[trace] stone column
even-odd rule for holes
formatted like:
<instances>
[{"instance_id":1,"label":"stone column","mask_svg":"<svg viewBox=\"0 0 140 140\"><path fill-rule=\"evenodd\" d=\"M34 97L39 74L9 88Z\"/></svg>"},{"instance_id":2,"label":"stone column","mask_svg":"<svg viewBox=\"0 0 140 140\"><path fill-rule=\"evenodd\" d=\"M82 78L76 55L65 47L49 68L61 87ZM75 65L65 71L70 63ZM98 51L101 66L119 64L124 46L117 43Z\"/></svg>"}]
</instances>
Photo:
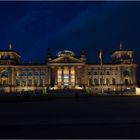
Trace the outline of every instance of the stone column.
<instances>
[{"instance_id":1,"label":"stone column","mask_svg":"<svg viewBox=\"0 0 140 140\"><path fill-rule=\"evenodd\" d=\"M51 86L54 87L55 85L55 70L53 65L51 68L51 74L50 72L51 78Z\"/></svg>"},{"instance_id":2,"label":"stone column","mask_svg":"<svg viewBox=\"0 0 140 140\"><path fill-rule=\"evenodd\" d=\"M55 67L55 85L56 87L58 82L57 80L58 76L57 78L58 74L57 76L58 67Z\"/></svg>"},{"instance_id":3,"label":"stone column","mask_svg":"<svg viewBox=\"0 0 140 140\"><path fill-rule=\"evenodd\" d=\"M32 70L32 86L34 86L34 82L35 78L34 74L34 70Z\"/></svg>"},{"instance_id":4,"label":"stone column","mask_svg":"<svg viewBox=\"0 0 140 140\"><path fill-rule=\"evenodd\" d=\"M59 66L57 69L57 79L56 77L57 82L57 86L59 86L59 88L62 84L62 68ZM58 75L59 77L59 83L58 80ZM59 76L58 74L59 71ZM60 78L61 75L61 80Z\"/></svg>"},{"instance_id":5,"label":"stone column","mask_svg":"<svg viewBox=\"0 0 140 140\"><path fill-rule=\"evenodd\" d=\"M83 79L82 67L80 67L79 70L79 86L82 87Z\"/></svg>"},{"instance_id":6,"label":"stone column","mask_svg":"<svg viewBox=\"0 0 140 140\"><path fill-rule=\"evenodd\" d=\"M8 79L6 84L9 86L11 83L11 68L9 67L7 68L8 74Z\"/></svg>"},{"instance_id":7,"label":"stone column","mask_svg":"<svg viewBox=\"0 0 140 140\"><path fill-rule=\"evenodd\" d=\"M76 84L76 67L73 67L74 71L74 87Z\"/></svg>"},{"instance_id":8,"label":"stone column","mask_svg":"<svg viewBox=\"0 0 140 140\"><path fill-rule=\"evenodd\" d=\"M8 70L8 80L9 92L13 91L12 90L12 86L11 88L12 84L12 68L9 67Z\"/></svg>"},{"instance_id":9,"label":"stone column","mask_svg":"<svg viewBox=\"0 0 140 140\"><path fill-rule=\"evenodd\" d=\"M27 76L28 71L25 71L26 75L25 78L26 84L25 84L27 87L28 83L28 74Z\"/></svg>"},{"instance_id":10,"label":"stone column","mask_svg":"<svg viewBox=\"0 0 140 140\"><path fill-rule=\"evenodd\" d=\"M61 73L61 87L63 83L63 74L62 76L63 69L64 68L60 67Z\"/></svg>"},{"instance_id":11,"label":"stone column","mask_svg":"<svg viewBox=\"0 0 140 140\"><path fill-rule=\"evenodd\" d=\"M14 80L16 80L16 78L14 68L11 68L11 85L14 85Z\"/></svg>"},{"instance_id":12,"label":"stone column","mask_svg":"<svg viewBox=\"0 0 140 140\"><path fill-rule=\"evenodd\" d=\"M48 79L47 85L50 86L51 84L51 71L50 73L51 69L49 66L47 70L48 71L46 79L47 77Z\"/></svg>"},{"instance_id":13,"label":"stone column","mask_svg":"<svg viewBox=\"0 0 140 140\"><path fill-rule=\"evenodd\" d=\"M64 85L64 67L62 65L62 85Z\"/></svg>"},{"instance_id":14,"label":"stone column","mask_svg":"<svg viewBox=\"0 0 140 140\"><path fill-rule=\"evenodd\" d=\"M67 67L69 68L69 86L71 86L71 67Z\"/></svg>"},{"instance_id":15,"label":"stone column","mask_svg":"<svg viewBox=\"0 0 140 140\"><path fill-rule=\"evenodd\" d=\"M41 80L40 69L38 70L39 74L39 86L41 86Z\"/></svg>"},{"instance_id":16,"label":"stone column","mask_svg":"<svg viewBox=\"0 0 140 140\"><path fill-rule=\"evenodd\" d=\"M76 87L78 82L77 75L76 73L78 72L76 72L77 70L76 66L75 69L75 85Z\"/></svg>"},{"instance_id":17,"label":"stone column","mask_svg":"<svg viewBox=\"0 0 140 140\"><path fill-rule=\"evenodd\" d=\"M136 84L136 68L134 67L132 67L132 74L133 84Z\"/></svg>"}]
</instances>

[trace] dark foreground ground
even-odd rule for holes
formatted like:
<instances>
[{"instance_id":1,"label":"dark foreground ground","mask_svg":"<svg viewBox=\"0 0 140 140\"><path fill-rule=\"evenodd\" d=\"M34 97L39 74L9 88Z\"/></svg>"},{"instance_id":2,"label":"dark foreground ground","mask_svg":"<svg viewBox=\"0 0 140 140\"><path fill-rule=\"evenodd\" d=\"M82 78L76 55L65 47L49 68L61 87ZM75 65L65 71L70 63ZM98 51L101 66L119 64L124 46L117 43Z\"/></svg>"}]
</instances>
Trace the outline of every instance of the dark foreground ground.
<instances>
[{"instance_id":1,"label":"dark foreground ground","mask_svg":"<svg viewBox=\"0 0 140 140\"><path fill-rule=\"evenodd\" d=\"M32 102L28 101L23 102L0 102L0 138L140 138L140 96L92 96L94 97L74 98L76 97L64 98L55 98L50 100L42 101L36 101Z\"/></svg>"}]
</instances>

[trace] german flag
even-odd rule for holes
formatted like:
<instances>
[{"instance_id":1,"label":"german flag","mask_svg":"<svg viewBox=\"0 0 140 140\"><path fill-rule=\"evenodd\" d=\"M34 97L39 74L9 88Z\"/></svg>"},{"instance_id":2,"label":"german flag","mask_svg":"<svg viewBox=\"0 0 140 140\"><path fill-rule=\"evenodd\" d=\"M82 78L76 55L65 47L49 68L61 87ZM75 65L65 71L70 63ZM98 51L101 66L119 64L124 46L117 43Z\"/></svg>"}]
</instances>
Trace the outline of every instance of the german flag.
<instances>
[{"instance_id":1,"label":"german flag","mask_svg":"<svg viewBox=\"0 0 140 140\"><path fill-rule=\"evenodd\" d=\"M102 49L100 49L99 56L100 62L102 65L102 60L103 54L102 53Z\"/></svg>"}]
</instances>

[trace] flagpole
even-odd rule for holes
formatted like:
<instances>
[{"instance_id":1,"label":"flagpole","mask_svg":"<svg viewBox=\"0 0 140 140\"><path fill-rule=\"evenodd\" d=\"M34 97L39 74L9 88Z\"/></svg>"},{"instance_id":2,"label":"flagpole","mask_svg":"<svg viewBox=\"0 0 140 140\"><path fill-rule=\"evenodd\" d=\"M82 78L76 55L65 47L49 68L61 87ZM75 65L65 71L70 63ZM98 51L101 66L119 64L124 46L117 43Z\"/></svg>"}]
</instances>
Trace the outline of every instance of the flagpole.
<instances>
[{"instance_id":1,"label":"flagpole","mask_svg":"<svg viewBox=\"0 0 140 140\"><path fill-rule=\"evenodd\" d=\"M99 57L100 59L101 72L102 76L101 79L102 77L101 86L101 92L103 95L103 71L102 58L102 50L100 49Z\"/></svg>"},{"instance_id":2,"label":"flagpole","mask_svg":"<svg viewBox=\"0 0 140 140\"><path fill-rule=\"evenodd\" d=\"M101 62L101 67L102 77L102 81L101 85L102 95L103 93L103 70L102 59Z\"/></svg>"}]
</instances>

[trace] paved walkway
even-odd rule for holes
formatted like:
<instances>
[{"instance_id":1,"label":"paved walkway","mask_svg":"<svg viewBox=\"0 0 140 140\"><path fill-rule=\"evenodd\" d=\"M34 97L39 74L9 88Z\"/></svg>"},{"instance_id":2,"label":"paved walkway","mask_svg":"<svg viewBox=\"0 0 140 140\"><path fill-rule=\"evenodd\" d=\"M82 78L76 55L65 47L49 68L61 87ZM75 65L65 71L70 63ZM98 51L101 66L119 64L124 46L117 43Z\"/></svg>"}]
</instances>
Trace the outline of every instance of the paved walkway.
<instances>
[{"instance_id":1,"label":"paved walkway","mask_svg":"<svg viewBox=\"0 0 140 140\"><path fill-rule=\"evenodd\" d=\"M56 99L48 101L40 102L4 103L0 103L0 138L140 138L140 132L139 134L140 126L140 97L132 96L125 97L109 96L97 96L89 98L79 98L78 100L74 98Z\"/></svg>"}]
</instances>

